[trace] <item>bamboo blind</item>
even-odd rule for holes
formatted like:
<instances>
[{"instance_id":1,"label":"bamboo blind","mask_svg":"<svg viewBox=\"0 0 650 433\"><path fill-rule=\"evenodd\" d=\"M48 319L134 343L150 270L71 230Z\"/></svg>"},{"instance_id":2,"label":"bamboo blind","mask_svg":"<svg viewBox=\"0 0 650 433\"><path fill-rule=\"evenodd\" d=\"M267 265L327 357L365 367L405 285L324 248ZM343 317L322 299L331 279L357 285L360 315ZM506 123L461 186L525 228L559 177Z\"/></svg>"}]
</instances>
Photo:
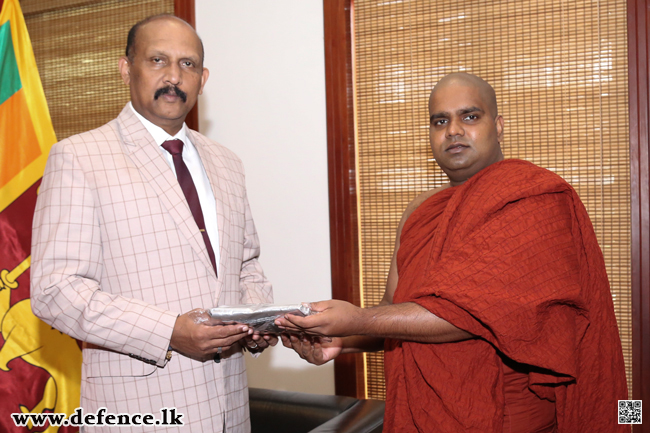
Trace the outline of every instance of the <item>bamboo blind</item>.
<instances>
[{"instance_id":1,"label":"bamboo blind","mask_svg":"<svg viewBox=\"0 0 650 433\"><path fill-rule=\"evenodd\" d=\"M355 105L357 144L357 170L362 278L362 299L365 306L376 305L382 297L394 243L395 231L405 206L418 194L447 182L447 178L433 160L428 141L428 96L433 85L448 72L465 71L482 77L495 87L500 113L505 117L505 141L503 148L506 157L525 159L556 172L572 184L582 199L591 217L607 266L623 348L629 385L631 380L630 204L626 16L626 0L534 1L530 0L490 1L462 0L355 0L354 6ZM365 355L367 398L385 398L382 353Z\"/></svg>"},{"instance_id":2,"label":"bamboo blind","mask_svg":"<svg viewBox=\"0 0 650 433\"><path fill-rule=\"evenodd\" d=\"M98 127L115 118L129 99L128 87L123 83L118 70L118 60L124 53L128 32L131 26L147 16L162 13L174 13L174 0L141 0L113 1L49 0L22 0L21 4L32 43L35 56L56 135L59 140L74 134Z\"/></svg>"}]
</instances>

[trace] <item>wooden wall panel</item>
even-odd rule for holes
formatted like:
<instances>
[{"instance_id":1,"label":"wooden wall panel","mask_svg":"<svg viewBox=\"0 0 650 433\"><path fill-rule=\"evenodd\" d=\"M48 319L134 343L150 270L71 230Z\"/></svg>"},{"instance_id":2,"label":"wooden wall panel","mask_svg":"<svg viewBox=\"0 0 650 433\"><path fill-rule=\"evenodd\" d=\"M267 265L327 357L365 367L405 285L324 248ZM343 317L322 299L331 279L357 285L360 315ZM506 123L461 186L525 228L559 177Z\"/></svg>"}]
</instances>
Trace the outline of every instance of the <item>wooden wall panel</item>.
<instances>
[{"instance_id":1,"label":"wooden wall panel","mask_svg":"<svg viewBox=\"0 0 650 433\"><path fill-rule=\"evenodd\" d=\"M650 98L649 87L650 76L648 63L650 44L650 0L628 0L628 35L630 119L631 207L632 231L632 315L633 351L633 399L650 402L650 192L650 148L648 127L650 118L649 102ZM634 426L634 433L650 433L650 422Z\"/></svg>"},{"instance_id":2,"label":"wooden wall panel","mask_svg":"<svg viewBox=\"0 0 650 433\"><path fill-rule=\"evenodd\" d=\"M174 0L174 14L178 17L183 19L195 27L195 0ZM189 128L198 131L199 129L199 117L198 115L199 105L198 101L188 114L185 121Z\"/></svg>"},{"instance_id":3,"label":"wooden wall panel","mask_svg":"<svg viewBox=\"0 0 650 433\"><path fill-rule=\"evenodd\" d=\"M330 210L331 262L332 274L332 295L334 299L341 299L360 306L359 273L359 263L355 166L355 155L351 44L350 0L323 0L324 20L328 153L328 167ZM340 355L335 360L335 394L365 398L365 383L363 371L363 355L359 354Z\"/></svg>"}]
</instances>

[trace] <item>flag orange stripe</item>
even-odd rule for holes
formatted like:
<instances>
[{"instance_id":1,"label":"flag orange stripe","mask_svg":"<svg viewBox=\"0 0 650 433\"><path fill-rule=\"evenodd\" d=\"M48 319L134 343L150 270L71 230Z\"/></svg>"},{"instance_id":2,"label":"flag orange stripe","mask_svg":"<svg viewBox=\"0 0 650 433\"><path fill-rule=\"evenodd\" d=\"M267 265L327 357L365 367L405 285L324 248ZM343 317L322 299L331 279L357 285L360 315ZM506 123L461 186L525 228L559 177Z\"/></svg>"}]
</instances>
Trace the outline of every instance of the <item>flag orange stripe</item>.
<instances>
[{"instance_id":1,"label":"flag orange stripe","mask_svg":"<svg viewBox=\"0 0 650 433\"><path fill-rule=\"evenodd\" d=\"M0 131L2 131L3 141L6 140L0 148L0 189L15 176L41 155L41 150L29 112L25 96L24 89L21 89L0 105Z\"/></svg>"},{"instance_id":2,"label":"flag orange stripe","mask_svg":"<svg viewBox=\"0 0 650 433\"><path fill-rule=\"evenodd\" d=\"M11 38L27 110L19 113L24 114L17 123L18 115L10 115L9 119L3 119L0 129L0 162L0 213L4 210L42 176L50 148L57 141L53 129L28 33L18 0L4 0L0 14L0 25L10 22ZM27 143L19 142L15 129L24 130L22 135L29 137ZM31 139L35 134L40 150L36 151L33 147ZM31 122L19 129L18 125L23 122ZM14 154L24 151L25 155L18 156ZM5 113L10 110L1 110ZM5 132L7 128L10 132Z\"/></svg>"}]
</instances>

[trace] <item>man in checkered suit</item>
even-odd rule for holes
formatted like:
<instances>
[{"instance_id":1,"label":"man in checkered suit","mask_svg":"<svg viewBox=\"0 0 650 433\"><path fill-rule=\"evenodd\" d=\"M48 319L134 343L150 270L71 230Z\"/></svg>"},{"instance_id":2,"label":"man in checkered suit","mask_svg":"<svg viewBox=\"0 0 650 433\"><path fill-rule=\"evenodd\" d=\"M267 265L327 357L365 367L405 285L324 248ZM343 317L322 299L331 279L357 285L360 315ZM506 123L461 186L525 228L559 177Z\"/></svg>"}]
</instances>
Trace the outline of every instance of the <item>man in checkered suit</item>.
<instances>
[{"instance_id":1,"label":"man in checkered suit","mask_svg":"<svg viewBox=\"0 0 650 433\"><path fill-rule=\"evenodd\" d=\"M243 163L229 150L185 126L184 119L194 105L209 75L203 65L203 46L191 25L167 14L149 18L135 25L129 34L126 56L119 60L121 76L130 88L131 100L116 119L99 128L62 140L52 148L41 186L33 226L31 301L34 313L55 328L84 342L81 393L81 405L87 414L105 406L109 413L152 413L161 419L159 409L175 407L185 425L154 425L151 430L206 432L250 432L247 383L243 351L257 353L278 340L257 335L243 325L210 325L200 307L272 302L272 289L259 264L259 243L246 195ZM182 164L189 169L206 225L200 228L177 178L179 167L163 143L171 139L182 140ZM143 431L147 427L131 426L120 431ZM202 231L207 231L209 240L205 242ZM94 427L95 432L109 427Z\"/></svg>"}]
</instances>

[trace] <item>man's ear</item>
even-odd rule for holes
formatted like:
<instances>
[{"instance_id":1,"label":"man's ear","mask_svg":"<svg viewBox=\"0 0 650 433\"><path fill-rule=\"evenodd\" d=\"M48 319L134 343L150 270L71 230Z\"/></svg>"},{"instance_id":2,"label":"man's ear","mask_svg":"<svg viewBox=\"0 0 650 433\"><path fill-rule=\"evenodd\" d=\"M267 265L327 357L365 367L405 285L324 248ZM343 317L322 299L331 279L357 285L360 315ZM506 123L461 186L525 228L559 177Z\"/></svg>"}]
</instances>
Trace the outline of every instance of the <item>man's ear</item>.
<instances>
[{"instance_id":1,"label":"man's ear","mask_svg":"<svg viewBox=\"0 0 650 433\"><path fill-rule=\"evenodd\" d=\"M201 80L201 86L198 94L201 95L203 91L203 89L208 79L209 75L209 71L207 68L203 68Z\"/></svg>"},{"instance_id":2,"label":"man's ear","mask_svg":"<svg viewBox=\"0 0 650 433\"><path fill-rule=\"evenodd\" d=\"M118 66L123 80L128 86L130 83L130 64L129 59L125 56L124 56L119 59Z\"/></svg>"}]
</instances>

